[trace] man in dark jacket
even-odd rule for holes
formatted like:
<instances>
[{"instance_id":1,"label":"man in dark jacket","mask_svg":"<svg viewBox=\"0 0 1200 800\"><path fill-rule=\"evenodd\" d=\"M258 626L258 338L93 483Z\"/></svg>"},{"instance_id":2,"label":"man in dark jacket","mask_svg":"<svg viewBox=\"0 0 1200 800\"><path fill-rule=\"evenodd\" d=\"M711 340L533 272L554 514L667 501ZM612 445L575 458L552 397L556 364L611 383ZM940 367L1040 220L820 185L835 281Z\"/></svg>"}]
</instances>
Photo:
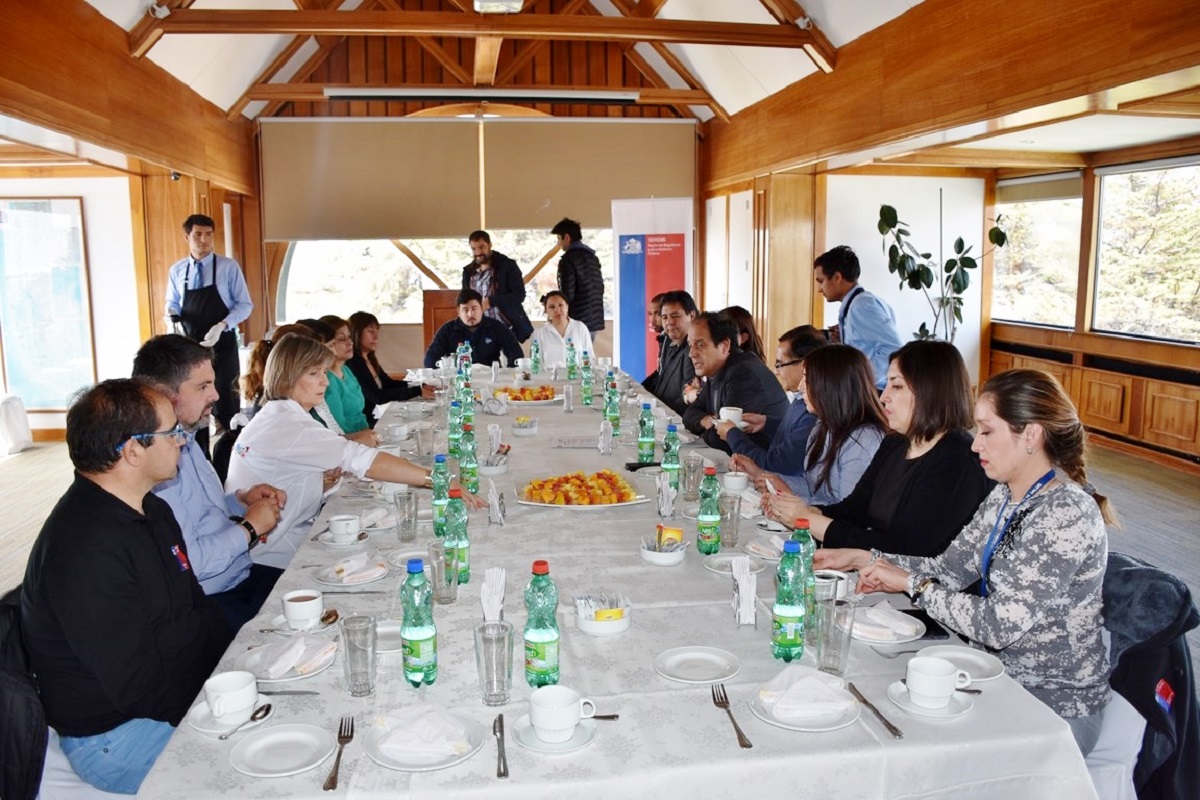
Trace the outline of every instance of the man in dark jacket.
<instances>
[{"instance_id":1,"label":"man in dark jacket","mask_svg":"<svg viewBox=\"0 0 1200 800\"><path fill-rule=\"evenodd\" d=\"M592 334L593 342L599 332L605 328L604 309L604 288L600 262L593 249L581 242L581 223L564 217L550 232L558 238L559 245L563 253L558 264L558 287L567 298L571 317L582 321Z\"/></svg>"},{"instance_id":2,"label":"man in dark jacket","mask_svg":"<svg viewBox=\"0 0 1200 800\"><path fill-rule=\"evenodd\" d=\"M769 417L781 417L787 412L788 399L778 380L758 357L737 347L737 327L723 314L707 312L697 316L692 322L689 334L690 352L696 375L707 379L694 401L684 410L683 421L688 430L702 436L708 446L729 453L731 449L719 436L715 428L720 408L730 406ZM770 439L760 432L749 437L761 447L769 447Z\"/></svg>"},{"instance_id":3,"label":"man in dark jacket","mask_svg":"<svg viewBox=\"0 0 1200 800\"><path fill-rule=\"evenodd\" d=\"M424 356L424 367L433 368L442 357L455 355L458 344L465 341L471 343L473 363L487 365L499 360L500 354L504 352L509 364L513 364L524 355L512 332L503 324L484 315L481 295L473 289L463 289L459 294L456 301L458 316L442 325L436 333Z\"/></svg>"},{"instance_id":4,"label":"man in dark jacket","mask_svg":"<svg viewBox=\"0 0 1200 800\"><path fill-rule=\"evenodd\" d=\"M518 342L525 342L532 334L533 328L522 305L526 296L526 290L521 269L514 260L504 254L492 249L490 236L486 231L478 230L469 235L469 243L473 256L473 261L463 269L462 289L475 289L480 294L485 315L508 326Z\"/></svg>"},{"instance_id":5,"label":"man in dark jacket","mask_svg":"<svg viewBox=\"0 0 1200 800\"><path fill-rule=\"evenodd\" d=\"M695 378L695 371L689 352L688 330L698 310L690 294L682 290L663 293L660 307L663 332L657 369L643 380L644 388L656 396L676 413L682 415L688 405L683 396L684 387Z\"/></svg>"}]
</instances>

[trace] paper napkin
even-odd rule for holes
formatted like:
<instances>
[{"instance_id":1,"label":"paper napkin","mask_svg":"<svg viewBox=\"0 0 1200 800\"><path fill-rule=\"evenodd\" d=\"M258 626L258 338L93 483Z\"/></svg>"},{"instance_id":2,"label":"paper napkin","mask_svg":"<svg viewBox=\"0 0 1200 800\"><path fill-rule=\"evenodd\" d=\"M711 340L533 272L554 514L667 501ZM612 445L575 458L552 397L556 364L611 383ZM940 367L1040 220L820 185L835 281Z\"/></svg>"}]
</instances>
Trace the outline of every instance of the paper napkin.
<instances>
[{"instance_id":1,"label":"paper napkin","mask_svg":"<svg viewBox=\"0 0 1200 800\"><path fill-rule=\"evenodd\" d=\"M612 439L613 430L611 422L605 419L600 422L600 429L598 439L598 450L603 455L611 455L612 451Z\"/></svg>"},{"instance_id":2,"label":"paper napkin","mask_svg":"<svg viewBox=\"0 0 1200 800\"><path fill-rule=\"evenodd\" d=\"M490 567L485 571L483 584L481 590L481 603L483 611L484 621L498 621L503 619L503 608L506 579L506 573L503 567Z\"/></svg>"},{"instance_id":3,"label":"paper napkin","mask_svg":"<svg viewBox=\"0 0 1200 800\"><path fill-rule=\"evenodd\" d=\"M433 703L423 703L382 713L374 723L387 731L379 738L378 748L384 755L396 759L448 757L465 753L470 749L466 730L460 721L441 706Z\"/></svg>"},{"instance_id":4,"label":"paper napkin","mask_svg":"<svg viewBox=\"0 0 1200 800\"><path fill-rule=\"evenodd\" d=\"M489 486L488 493L489 523L503 526L505 522L504 518L505 512L502 496L497 489L493 479L488 479Z\"/></svg>"},{"instance_id":5,"label":"paper napkin","mask_svg":"<svg viewBox=\"0 0 1200 800\"><path fill-rule=\"evenodd\" d=\"M759 699L775 719L786 722L802 723L806 720L851 712L855 701L854 697L845 689L844 681L840 678L804 665L791 664L759 689Z\"/></svg>"},{"instance_id":6,"label":"paper napkin","mask_svg":"<svg viewBox=\"0 0 1200 800\"><path fill-rule=\"evenodd\" d=\"M665 519L672 519L675 515L675 499L678 492L670 486L670 475L666 470L657 475L657 500L659 517Z\"/></svg>"},{"instance_id":7,"label":"paper napkin","mask_svg":"<svg viewBox=\"0 0 1200 800\"><path fill-rule=\"evenodd\" d=\"M308 634L299 634L255 651L257 657L252 659L248 665L259 679L276 680L294 671L298 674L306 674L314 671L324 665L336 650L336 644L325 638Z\"/></svg>"},{"instance_id":8,"label":"paper napkin","mask_svg":"<svg viewBox=\"0 0 1200 800\"><path fill-rule=\"evenodd\" d=\"M747 488L741 493L740 516L743 518L748 519L762 515L761 506L762 495L752 488Z\"/></svg>"},{"instance_id":9,"label":"paper napkin","mask_svg":"<svg viewBox=\"0 0 1200 800\"><path fill-rule=\"evenodd\" d=\"M734 584L733 605L735 620L738 625L756 623L756 587L757 575L752 573L750 569L750 562L748 556L740 556L733 559L731 565Z\"/></svg>"},{"instance_id":10,"label":"paper napkin","mask_svg":"<svg viewBox=\"0 0 1200 800\"><path fill-rule=\"evenodd\" d=\"M487 427L489 446L489 454L494 454L498 453L502 443L501 436L501 429L499 424L493 423L489 423Z\"/></svg>"},{"instance_id":11,"label":"paper napkin","mask_svg":"<svg viewBox=\"0 0 1200 800\"><path fill-rule=\"evenodd\" d=\"M899 639L914 636L920 629L920 624L912 617L895 610L885 601L873 607L859 608L855 618L854 631L862 636L873 639Z\"/></svg>"}]
</instances>

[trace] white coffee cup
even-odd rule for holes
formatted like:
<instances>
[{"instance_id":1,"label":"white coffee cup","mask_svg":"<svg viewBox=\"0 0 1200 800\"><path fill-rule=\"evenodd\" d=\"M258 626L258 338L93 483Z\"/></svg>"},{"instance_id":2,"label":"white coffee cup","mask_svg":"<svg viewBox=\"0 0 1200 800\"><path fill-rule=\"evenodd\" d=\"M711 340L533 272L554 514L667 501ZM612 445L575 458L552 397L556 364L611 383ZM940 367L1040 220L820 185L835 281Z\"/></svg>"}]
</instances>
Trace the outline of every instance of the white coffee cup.
<instances>
[{"instance_id":1,"label":"white coffee cup","mask_svg":"<svg viewBox=\"0 0 1200 800\"><path fill-rule=\"evenodd\" d=\"M359 534L361 527L361 519L356 515L344 514L330 517L329 522L330 535L333 542L343 544L353 541Z\"/></svg>"},{"instance_id":2,"label":"white coffee cup","mask_svg":"<svg viewBox=\"0 0 1200 800\"><path fill-rule=\"evenodd\" d=\"M254 674L244 671L232 671L215 674L204 683L205 698L213 718L224 724L238 725L249 720L258 697L257 681Z\"/></svg>"},{"instance_id":3,"label":"white coffee cup","mask_svg":"<svg viewBox=\"0 0 1200 800\"><path fill-rule=\"evenodd\" d=\"M720 407L719 414L719 419L731 422L738 426L742 421L743 409L739 407Z\"/></svg>"},{"instance_id":4,"label":"white coffee cup","mask_svg":"<svg viewBox=\"0 0 1200 800\"><path fill-rule=\"evenodd\" d=\"M392 423L387 425L387 437L390 442L398 442L403 440L408 436L409 430L408 424L404 423Z\"/></svg>"},{"instance_id":5,"label":"white coffee cup","mask_svg":"<svg viewBox=\"0 0 1200 800\"><path fill-rule=\"evenodd\" d=\"M283 614L290 628L297 630L303 630L313 627L319 620L324 611L323 604L323 597L320 591L310 589L301 589L286 593L282 600Z\"/></svg>"},{"instance_id":6,"label":"white coffee cup","mask_svg":"<svg viewBox=\"0 0 1200 800\"><path fill-rule=\"evenodd\" d=\"M749 484L749 478L746 472L727 472L723 477L723 484L726 492L732 494L739 494L745 490Z\"/></svg>"},{"instance_id":7,"label":"white coffee cup","mask_svg":"<svg viewBox=\"0 0 1200 800\"><path fill-rule=\"evenodd\" d=\"M589 699L581 698L578 692L565 686L556 685L539 687L530 695L530 721L539 740L549 743L562 743L571 739L581 719L594 717L596 710L595 703Z\"/></svg>"},{"instance_id":8,"label":"white coffee cup","mask_svg":"<svg viewBox=\"0 0 1200 800\"><path fill-rule=\"evenodd\" d=\"M944 708L958 689L970 686L971 678L967 672L957 669L953 663L943 658L918 656L911 659L908 665L906 675L906 684L910 700L918 707L933 709Z\"/></svg>"},{"instance_id":9,"label":"white coffee cup","mask_svg":"<svg viewBox=\"0 0 1200 800\"><path fill-rule=\"evenodd\" d=\"M517 358L516 365L520 370L526 370L530 367L531 359L527 357Z\"/></svg>"},{"instance_id":10,"label":"white coffee cup","mask_svg":"<svg viewBox=\"0 0 1200 800\"><path fill-rule=\"evenodd\" d=\"M408 485L404 483L392 482L385 481L380 483L379 493L385 501L391 502L393 497L396 493L400 493L409 491Z\"/></svg>"},{"instance_id":11,"label":"white coffee cup","mask_svg":"<svg viewBox=\"0 0 1200 800\"><path fill-rule=\"evenodd\" d=\"M836 599L842 599L848 596L851 583L849 574L835 570L813 570L814 580L817 585L817 598L828 596L828 592L822 590L823 585L836 584Z\"/></svg>"}]
</instances>

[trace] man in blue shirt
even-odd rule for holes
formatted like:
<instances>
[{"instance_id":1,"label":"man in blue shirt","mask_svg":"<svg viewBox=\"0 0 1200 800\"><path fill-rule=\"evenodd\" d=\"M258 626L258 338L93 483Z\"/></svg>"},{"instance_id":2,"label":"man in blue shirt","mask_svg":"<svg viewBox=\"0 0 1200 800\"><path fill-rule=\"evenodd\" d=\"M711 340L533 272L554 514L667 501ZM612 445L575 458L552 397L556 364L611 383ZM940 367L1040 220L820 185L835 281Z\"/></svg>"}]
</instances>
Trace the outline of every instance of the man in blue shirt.
<instances>
[{"instance_id":1,"label":"man in blue shirt","mask_svg":"<svg viewBox=\"0 0 1200 800\"><path fill-rule=\"evenodd\" d=\"M237 493L225 494L218 475L191 436L181 450L177 475L153 488L153 493L168 503L182 531L194 572L204 592L219 604L235 631L258 612L283 570L252 563L248 551L264 541L279 521L281 508L286 502L285 492L263 483ZM162 392L171 402L179 423L190 432L207 416L219 395L214 386L213 351L181 335L169 334L148 339L135 356L132 377Z\"/></svg>"},{"instance_id":2,"label":"man in blue shirt","mask_svg":"<svg viewBox=\"0 0 1200 800\"><path fill-rule=\"evenodd\" d=\"M861 270L857 256L849 246L842 245L823 253L814 261L814 275L817 287L828 302L840 302L837 330L838 341L856 348L865 354L873 369L876 386L881 391L886 383L886 376L890 356L902 346L897 330L894 312L888 304L858 285Z\"/></svg>"},{"instance_id":3,"label":"man in blue shirt","mask_svg":"<svg viewBox=\"0 0 1200 800\"><path fill-rule=\"evenodd\" d=\"M473 363L491 366L504 352L510 366L525 355L512 332L506 325L493 318L485 316L480 293L470 288L461 290L456 299L458 317L440 326L424 357L424 367L431 368L437 366L438 359L455 354L458 344L465 341L471 343Z\"/></svg>"},{"instance_id":4,"label":"man in blue shirt","mask_svg":"<svg viewBox=\"0 0 1200 800\"><path fill-rule=\"evenodd\" d=\"M228 430L230 421L239 410L240 404L235 387L240 371L235 328L249 317L254 307L240 266L235 260L217 255L213 249L215 223L211 217L194 213L182 224L190 255L170 266L166 295L166 314L174 329L191 339L213 349L216 384L220 396L212 412L224 431ZM207 449L207 431L200 442Z\"/></svg>"}]
</instances>

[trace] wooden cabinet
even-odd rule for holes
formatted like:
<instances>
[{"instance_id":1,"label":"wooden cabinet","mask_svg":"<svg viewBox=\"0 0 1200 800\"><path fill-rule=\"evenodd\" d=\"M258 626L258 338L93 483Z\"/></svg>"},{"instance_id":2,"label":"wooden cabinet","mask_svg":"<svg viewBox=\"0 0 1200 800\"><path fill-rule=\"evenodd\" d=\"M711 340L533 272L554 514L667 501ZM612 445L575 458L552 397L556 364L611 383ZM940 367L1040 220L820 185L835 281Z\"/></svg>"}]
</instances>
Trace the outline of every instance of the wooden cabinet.
<instances>
[{"instance_id":1,"label":"wooden cabinet","mask_svg":"<svg viewBox=\"0 0 1200 800\"><path fill-rule=\"evenodd\" d=\"M1194 454L1200 454L1200 389L1184 385L1150 380L1145 380L1143 390L1140 438L1149 443Z\"/></svg>"},{"instance_id":2,"label":"wooden cabinet","mask_svg":"<svg viewBox=\"0 0 1200 800\"><path fill-rule=\"evenodd\" d=\"M989 366L989 376L1014 368L1014 356L1010 353L994 350L990 351Z\"/></svg>"},{"instance_id":3,"label":"wooden cabinet","mask_svg":"<svg viewBox=\"0 0 1200 800\"><path fill-rule=\"evenodd\" d=\"M1048 373L1056 378L1078 407L1080 406L1076 376L1076 368L1069 364L1025 356L1012 356L1013 368L1035 369Z\"/></svg>"},{"instance_id":4,"label":"wooden cabinet","mask_svg":"<svg viewBox=\"0 0 1200 800\"><path fill-rule=\"evenodd\" d=\"M1076 369L1079 382L1077 405L1080 417L1085 426L1122 435L1129 435L1134 395L1134 377L1087 368Z\"/></svg>"}]
</instances>

